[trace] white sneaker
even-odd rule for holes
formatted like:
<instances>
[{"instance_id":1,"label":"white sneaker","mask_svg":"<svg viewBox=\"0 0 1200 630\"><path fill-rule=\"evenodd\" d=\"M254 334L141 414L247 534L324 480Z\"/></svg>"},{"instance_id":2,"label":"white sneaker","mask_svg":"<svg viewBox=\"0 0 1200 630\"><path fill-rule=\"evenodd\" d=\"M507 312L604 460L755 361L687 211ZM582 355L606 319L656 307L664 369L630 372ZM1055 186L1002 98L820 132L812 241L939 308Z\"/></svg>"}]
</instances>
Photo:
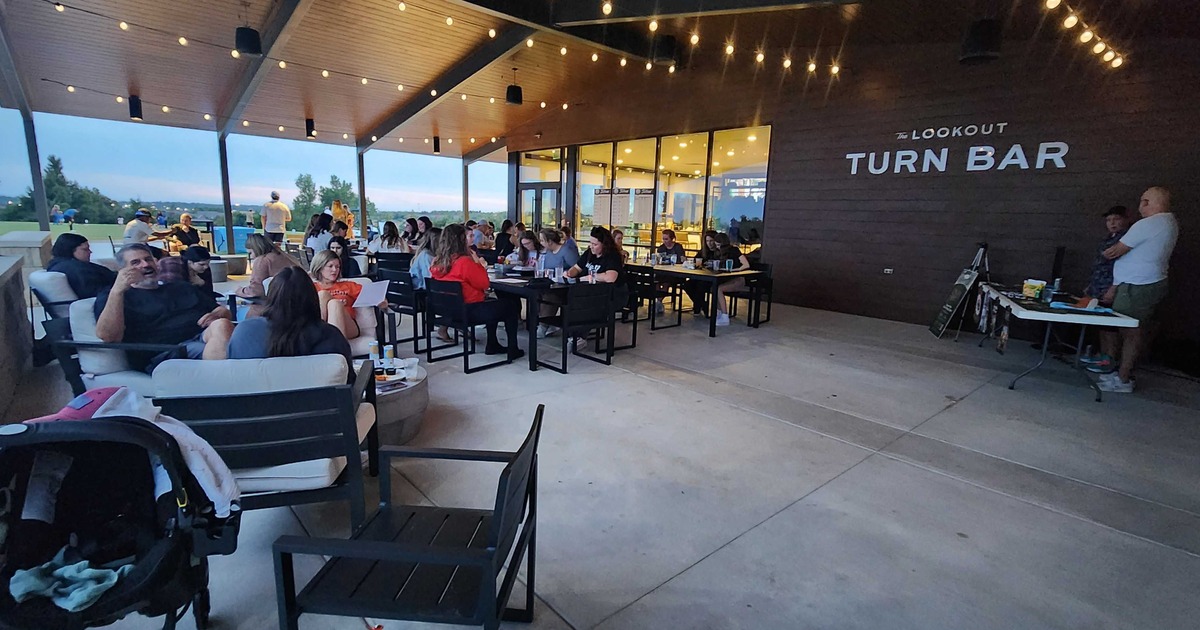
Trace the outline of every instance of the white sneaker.
<instances>
[{"instance_id":1,"label":"white sneaker","mask_svg":"<svg viewBox=\"0 0 1200 630\"><path fill-rule=\"evenodd\" d=\"M547 326L543 324L538 324L536 332L536 337L541 340L547 336Z\"/></svg>"},{"instance_id":2,"label":"white sneaker","mask_svg":"<svg viewBox=\"0 0 1200 630\"><path fill-rule=\"evenodd\" d=\"M1101 375L1097 380L1097 386L1101 391L1115 393L1133 393L1134 389L1134 383L1131 379L1129 382L1123 382L1117 372Z\"/></svg>"},{"instance_id":3,"label":"white sneaker","mask_svg":"<svg viewBox=\"0 0 1200 630\"><path fill-rule=\"evenodd\" d=\"M715 324L718 326L730 326L730 319L727 313L718 313Z\"/></svg>"},{"instance_id":4,"label":"white sneaker","mask_svg":"<svg viewBox=\"0 0 1200 630\"><path fill-rule=\"evenodd\" d=\"M545 335L548 337L557 335L561 330L561 328L550 325L547 325Z\"/></svg>"}]
</instances>

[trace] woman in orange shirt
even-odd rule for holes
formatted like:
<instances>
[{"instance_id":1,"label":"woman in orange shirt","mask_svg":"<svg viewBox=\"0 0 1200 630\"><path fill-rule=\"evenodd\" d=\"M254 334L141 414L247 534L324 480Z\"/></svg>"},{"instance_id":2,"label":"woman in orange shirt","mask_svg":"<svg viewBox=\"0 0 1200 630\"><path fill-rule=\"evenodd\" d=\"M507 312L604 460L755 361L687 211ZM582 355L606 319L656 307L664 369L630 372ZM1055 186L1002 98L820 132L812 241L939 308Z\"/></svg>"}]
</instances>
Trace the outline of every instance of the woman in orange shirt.
<instances>
[{"instance_id":1,"label":"woman in orange shirt","mask_svg":"<svg viewBox=\"0 0 1200 630\"><path fill-rule=\"evenodd\" d=\"M354 316L353 306L361 291L363 285L341 278L341 264L338 256L329 250L316 252L309 270L319 297L322 320L338 328L349 341L361 335Z\"/></svg>"},{"instance_id":2,"label":"woman in orange shirt","mask_svg":"<svg viewBox=\"0 0 1200 630\"><path fill-rule=\"evenodd\" d=\"M517 331L520 306L517 301L506 296L502 299L485 299L485 292L491 284L482 260L473 250L468 248L466 230L462 225L452 224L443 229L431 267L431 277L437 280L452 281L461 283L468 320L470 324L484 323L487 329L487 342L485 353L489 355L505 352L505 347L500 344L497 337L497 326L500 321L504 321L508 343L508 359L513 360L525 355L517 346Z\"/></svg>"}]
</instances>

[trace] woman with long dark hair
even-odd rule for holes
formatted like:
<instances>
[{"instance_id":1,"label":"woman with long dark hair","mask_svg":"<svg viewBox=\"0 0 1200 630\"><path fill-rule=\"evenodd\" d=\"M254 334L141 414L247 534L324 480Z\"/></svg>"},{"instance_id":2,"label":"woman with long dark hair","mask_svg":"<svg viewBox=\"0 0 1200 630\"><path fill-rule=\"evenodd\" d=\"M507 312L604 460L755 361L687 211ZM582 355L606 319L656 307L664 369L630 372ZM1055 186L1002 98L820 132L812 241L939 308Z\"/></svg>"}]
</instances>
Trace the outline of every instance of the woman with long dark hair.
<instances>
[{"instance_id":1,"label":"woman with long dark hair","mask_svg":"<svg viewBox=\"0 0 1200 630\"><path fill-rule=\"evenodd\" d=\"M351 255L351 247L348 241L344 237L338 236L331 238L327 249L337 255L341 264L342 278L356 278L362 275L360 267L358 263Z\"/></svg>"},{"instance_id":2,"label":"woman with long dark hair","mask_svg":"<svg viewBox=\"0 0 1200 630\"><path fill-rule=\"evenodd\" d=\"M498 258L502 258L506 257L516 249L518 233L514 223L509 219L505 219L502 223L501 228L495 239L495 247Z\"/></svg>"},{"instance_id":3,"label":"woman with long dark hair","mask_svg":"<svg viewBox=\"0 0 1200 630\"><path fill-rule=\"evenodd\" d=\"M462 286L462 292L470 323L482 323L486 325L487 335L486 355L505 353L505 347L498 342L497 327L500 321L504 322L508 340L507 355L511 361L525 355L517 346L517 329L520 306L516 301L511 299L485 299L485 292L491 284L482 261L474 251L468 248L466 230L462 225L452 224L444 228L439 239L431 270L432 279L459 282Z\"/></svg>"},{"instance_id":4,"label":"woman with long dark hair","mask_svg":"<svg viewBox=\"0 0 1200 630\"><path fill-rule=\"evenodd\" d=\"M209 292L214 292L214 284L210 267L211 261L211 255L206 247L199 245L193 245L181 252L180 257L187 263L188 271L187 281Z\"/></svg>"},{"instance_id":5,"label":"woman with long dark hair","mask_svg":"<svg viewBox=\"0 0 1200 630\"><path fill-rule=\"evenodd\" d=\"M104 266L91 262L91 251L89 242L85 237L74 233L65 233L58 236L52 248L52 259L45 270L62 273L66 276L69 285L79 299L95 297L101 290L112 286L116 279L116 272Z\"/></svg>"},{"instance_id":6,"label":"woman with long dark hair","mask_svg":"<svg viewBox=\"0 0 1200 630\"><path fill-rule=\"evenodd\" d=\"M306 235L306 239L305 243L307 247L313 250L314 254L327 249L329 241L332 237L333 216L327 214L320 214L311 225Z\"/></svg>"},{"instance_id":7,"label":"woman with long dark hair","mask_svg":"<svg viewBox=\"0 0 1200 630\"><path fill-rule=\"evenodd\" d=\"M350 346L343 334L335 327L323 321L317 292L309 276L300 267L286 267L277 274L270 284L262 317L249 318L236 326L228 344L228 358L242 359L300 356L324 354L340 354L346 359L348 371L352 367Z\"/></svg>"},{"instance_id":8,"label":"woman with long dark hair","mask_svg":"<svg viewBox=\"0 0 1200 630\"><path fill-rule=\"evenodd\" d=\"M402 241L408 248L406 251L416 252L414 245L418 238L419 232L417 221L410 217L405 220L403 229L400 235Z\"/></svg>"},{"instance_id":9,"label":"woman with long dark hair","mask_svg":"<svg viewBox=\"0 0 1200 630\"><path fill-rule=\"evenodd\" d=\"M367 247L368 254L385 253L407 253L409 250L407 242L400 233L395 223L391 221L386 221L383 226L383 230L380 236L370 242Z\"/></svg>"},{"instance_id":10,"label":"woman with long dark hair","mask_svg":"<svg viewBox=\"0 0 1200 630\"><path fill-rule=\"evenodd\" d=\"M591 230L588 249L581 255L575 265L566 271L564 275L570 278L578 278L583 282L591 282L620 284L622 280L624 262L621 252L608 229L598 226Z\"/></svg>"},{"instance_id":11,"label":"woman with long dark hair","mask_svg":"<svg viewBox=\"0 0 1200 630\"><path fill-rule=\"evenodd\" d=\"M536 267L538 263L538 259L542 255L543 247L537 235L531 231L526 231L519 235L518 248L512 252L506 259L506 261L521 266Z\"/></svg>"}]
</instances>

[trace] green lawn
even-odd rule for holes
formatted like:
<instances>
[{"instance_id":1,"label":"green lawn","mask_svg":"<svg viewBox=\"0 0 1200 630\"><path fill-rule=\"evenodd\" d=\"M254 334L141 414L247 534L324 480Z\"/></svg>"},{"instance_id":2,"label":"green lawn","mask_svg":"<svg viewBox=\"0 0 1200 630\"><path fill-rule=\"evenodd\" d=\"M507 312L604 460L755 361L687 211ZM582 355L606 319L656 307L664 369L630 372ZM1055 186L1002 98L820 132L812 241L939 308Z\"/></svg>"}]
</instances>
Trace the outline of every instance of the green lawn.
<instances>
[{"instance_id":1,"label":"green lawn","mask_svg":"<svg viewBox=\"0 0 1200 630\"><path fill-rule=\"evenodd\" d=\"M123 237L124 225L92 224L76 224L73 231L82 235L91 240L107 241L108 236L118 241ZM0 234L18 231L40 231L37 222L0 222ZM69 226L65 224L51 225L52 239L68 231Z\"/></svg>"}]
</instances>

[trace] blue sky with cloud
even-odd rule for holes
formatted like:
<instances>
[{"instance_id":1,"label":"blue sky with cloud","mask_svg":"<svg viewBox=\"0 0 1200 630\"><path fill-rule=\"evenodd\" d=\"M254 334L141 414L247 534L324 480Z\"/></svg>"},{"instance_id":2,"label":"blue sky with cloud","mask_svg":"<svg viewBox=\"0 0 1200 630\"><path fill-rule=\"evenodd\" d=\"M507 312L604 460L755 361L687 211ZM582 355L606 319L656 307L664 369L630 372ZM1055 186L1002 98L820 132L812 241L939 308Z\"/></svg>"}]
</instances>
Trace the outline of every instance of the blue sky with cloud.
<instances>
[{"instance_id":1,"label":"blue sky with cloud","mask_svg":"<svg viewBox=\"0 0 1200 630\"><path fill-rule=\"evenodd\" d=\"M212 132L47 114L34 114L42 164L51 154L62 158L67 177L89 187L96 187L112 198L220 203L221 197L216 134ZM300 173L310 173L318 185L328 182L332 174L357 184L354 148L344 146L234 134L228 142L233 203L259 205L276 189L286 201L296 195L295 180ZM365 160L367 193L381 210L406 213L461 209L462 188L460 159L384 151L368 151ZM20 113L0 108L0 185L0 195L22 195L31 184ZM470 209L483 212L502 211L506 206L506 165L480 161L470 168Z\"/></svg>"}]
</instances>

